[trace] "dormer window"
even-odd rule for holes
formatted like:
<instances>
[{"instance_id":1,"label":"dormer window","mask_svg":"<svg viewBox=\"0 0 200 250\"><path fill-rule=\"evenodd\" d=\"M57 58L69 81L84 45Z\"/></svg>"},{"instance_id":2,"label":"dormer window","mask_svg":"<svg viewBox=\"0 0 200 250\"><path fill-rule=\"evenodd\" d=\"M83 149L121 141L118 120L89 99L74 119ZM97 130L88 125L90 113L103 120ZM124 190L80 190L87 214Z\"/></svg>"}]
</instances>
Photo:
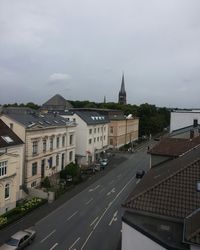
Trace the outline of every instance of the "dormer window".
<instances>
[{"instance_id":1,"label":"dormer window","mask_svg":"<svg viewBox=\"0 0 200 250\"><path fill-rule=\"evenodd\" d=\"M8 143L12 143L13 142L13 138L12 140L9 136L1 136L3 140L7 142Z\"/></svg>"}]
</instances>

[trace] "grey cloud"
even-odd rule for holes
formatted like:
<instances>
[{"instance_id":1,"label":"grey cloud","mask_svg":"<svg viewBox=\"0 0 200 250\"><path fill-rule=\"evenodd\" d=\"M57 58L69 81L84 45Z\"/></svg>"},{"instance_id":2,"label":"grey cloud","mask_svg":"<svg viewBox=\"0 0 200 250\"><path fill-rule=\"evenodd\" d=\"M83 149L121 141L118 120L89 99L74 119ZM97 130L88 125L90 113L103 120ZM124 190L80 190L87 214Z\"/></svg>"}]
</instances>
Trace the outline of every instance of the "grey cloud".
<instances>
[{"instance_id":1,"label":"grey cloud","mask_svg":"<svg viewBox=\"0 0 200 250\"><path fill-rule=\"evenodd\" d=\"M190 1L186 0L163 1L153 0L126 0L122 1L72 0L61 0L57 2L53 0L29 0L12 1L1 0L0 5L0 86L1 90L0 97L4 102L15 102L12 100L43 102L52 95L56 94L57 89L67 99L74 99L97 101L103 101L103 97L107 92L107 101L117 101L118 92L120 87L122 70L124 69L128 103L137 104L148 102L161 106L199 107L199 100L200 60L198 53L200 49L200 19L199 12L200 4L199 0ZM21 89L14 94L11 89ZM6 95L1 94L3 90Z\"/></svg>"}]
</instances>

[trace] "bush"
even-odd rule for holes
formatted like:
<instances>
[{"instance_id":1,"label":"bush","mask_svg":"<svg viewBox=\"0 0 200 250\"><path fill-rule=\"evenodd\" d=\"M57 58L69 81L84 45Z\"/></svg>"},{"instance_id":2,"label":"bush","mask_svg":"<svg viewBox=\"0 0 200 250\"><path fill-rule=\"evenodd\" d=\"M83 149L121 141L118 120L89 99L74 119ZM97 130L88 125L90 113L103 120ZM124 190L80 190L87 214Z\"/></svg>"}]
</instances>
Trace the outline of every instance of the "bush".
<instances>
[{"instance_id":1,"label":"bush","mask_svg":"<svg viewBox=\"0 0 200 250\"><path fill-rule=\"evenodd\" d=\"M0 228L9 224L19 219L25 215L26 214L30 212L34 209L40 206L46 202L46 200L40 198L34 197L33 198L28 200L24 200L22 203L17 205L17 207L7 212L1 216L0 217Z\"/></svg>"},{"instance_id":2,"label":"bush","mask_svg":"<svg viewBox=\"0 0 200 250\"><path fill-rule=\"evenodd\" d=\"M66 166L65 169L61 170L60 174L60 178L66 180L67 178L67 176L72 176L72 179L74 179L74 177L80 176L80 170L79 166L72 162Z\"/></svg>"},{"instance_id":3,"label":"bush","mask_svg":"<svg viewBox=\"0 0 200 250\"><path fill-rule=\"evenodd\" d=\"M43 181L41 182L41 186L45 188L50 188L51 186L51 185L50 181L48 177L45 177Z\"/></svg>"}]
</instances>

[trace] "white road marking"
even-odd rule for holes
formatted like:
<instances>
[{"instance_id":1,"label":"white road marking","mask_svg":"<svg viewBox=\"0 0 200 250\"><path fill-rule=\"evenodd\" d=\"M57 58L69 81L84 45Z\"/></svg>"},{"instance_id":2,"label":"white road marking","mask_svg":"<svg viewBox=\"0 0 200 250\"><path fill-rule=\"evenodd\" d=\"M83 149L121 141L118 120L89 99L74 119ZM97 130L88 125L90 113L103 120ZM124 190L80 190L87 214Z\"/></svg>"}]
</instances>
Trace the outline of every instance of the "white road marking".
<instances>
[{"instance_id":1,"label":"white road marking","mask_svg":"<svg viewBox=\"0 0 200 250\"><path fill-rule=\"evenodd\" d=\"M58 244L59 243L55 243L49 250L53 250Z\"/></svg>"},{"instance_id":2,"label":"white road marking","mask_svg":"<svg viewBox=\"0 0 200 250\"><path fill-rule=\"evenodd\" d=\"M140 180L139 178L136 182L137 185L140 181Z\"/></svg>"},{"instance_id":3,"label":"white road marking","mask_svg":"<svg viewBox=\"0 0 200 250\"><path fill-rule=\"evenodd\" d=\"M100 185L97 185L97 186L92 189L93 188L89 189L89 192L93 192L94 191L100 187Z\"/></svg>"},{"instance_id":4,"label":"white road marking","mask_svg":"<svg viewBox=\"0 0 200 250\"><path fill-rule=\"evenodd\" d=\"M104 191L105 189L106 188L102 188L99 192L100 193Z\"/></svg>"},{"instance_id":5,"label":"white road marking","mask_svg":"<svg viewBox=\"0 0 200 250\"><path fill-rule=\"evenodd\" d=\"M68 221L74 216L78 213L78 209L77 211L73 213L70 217L67 218L67 222Z\"/></svg>"},{"instance_id":6,"label":"white road marking","mask_svg":"<svg viewBox=\"0 0 200 250\"><path fill-rule=\"evenodd\" d=\"M94 223L95 225L96 220L97 221L99 217L98 215L90 225L91 227Z\"/></svg>"},{"instance_id":7,"label":"white road marking","mask_svg":"<svg viewBox=\"0 0 200 250\"><path fill-rule=\"evenodd\" d=\"M124 190L133 180L135 177L134 175L126 184L116 196L113 200L113 201L109 203L105 210L102 214L99 219L95 225L93 229L88 236L83 244L81 248L81 250L84 249L84 248L91 236L94 231L104 216L114 202Z\"/></svg>"},{"instance_id":8,"label":"white road marking","mask_svg":"<svg viewBox=\"0 0 200 250\"><path fill-rule=\"evenodd\" d=\"M74 246L80 239L80 238L79 236L69 248L69 250L71 250Z\"/></svg>"},{"instance_id":9,"label":"white road marking","mask_svg":"<svg viewBox=\"0 0 200 250\"><path fill-rule=\"evenodd\" d=\"M91 204L91 201L94 199L92 198L85 203L87 206L90 202Z\"/></svg>"},{"instance_id":10,"label":"white road marking","mask_svg":"<svg viewBox=\"0 0 200 250\"><path fill-rule=\"evenodd\" d=\"M115 193L115 189L114 187L111 191L106 194L108 197L111 193Z\"/></svg>"},{"instance_id":11,"label":"white road marking","mask_svg":"<svg viewBox=\"0 0 200 250\"><path fill-rule=\"evenodd\" d=\"M113 216L110 222L109 221L109 226L111 226L113 222L113 221L117 221L117 215L118 211L116 211Z\"/></svg>"},{"instance_id":12,"label":"white road marking","mask_svg":"<svg viewBox=\"0 0 200 250\"><path fill-rule=\"evenodd\" d=\"M54 233L57 231L55 230L52 231L52 232L48 234L45 238L40 241L40 243L42 243L47 239Z\"/></svg>"}]
</instances>

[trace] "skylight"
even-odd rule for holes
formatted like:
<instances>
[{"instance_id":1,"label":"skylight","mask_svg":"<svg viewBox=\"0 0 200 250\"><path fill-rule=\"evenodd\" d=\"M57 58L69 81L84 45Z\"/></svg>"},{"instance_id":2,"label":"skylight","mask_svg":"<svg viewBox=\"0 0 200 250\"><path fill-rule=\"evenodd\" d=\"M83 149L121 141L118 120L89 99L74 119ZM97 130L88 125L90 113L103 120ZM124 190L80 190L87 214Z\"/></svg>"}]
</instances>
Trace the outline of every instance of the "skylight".
<instances>
[{"instance_id":1,"label":"skylight","mask_svg":"<svg viewBox=\"0 0 200 250\"><path fill-rule=\"evenodd\" d=\"M4 142L5 141L8 143L12 143L13 142L13 138L12 140L9 136L2 136L1 136L3 140L4 138Z\"/></svg>"}]
</instances>

